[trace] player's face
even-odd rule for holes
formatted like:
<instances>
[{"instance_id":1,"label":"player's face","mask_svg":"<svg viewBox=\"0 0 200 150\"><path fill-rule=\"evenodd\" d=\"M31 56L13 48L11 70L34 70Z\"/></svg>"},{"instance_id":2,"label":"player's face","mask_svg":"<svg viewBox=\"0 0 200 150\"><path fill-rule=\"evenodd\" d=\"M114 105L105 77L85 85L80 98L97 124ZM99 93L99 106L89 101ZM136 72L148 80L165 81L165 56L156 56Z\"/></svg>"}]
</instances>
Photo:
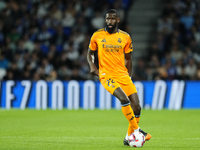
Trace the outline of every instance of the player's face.
<instances>
[{"instance_id":1,"label":"player's face","mask_svg":"<svg viewBox=\"0 0 200 150\"><path fill-rule=\"evenodd\" d=\"M116 29L117 31L117 28L116 28L119 22L119 18L118 18L117 14L113 13L107 13L106 16L105 20L106 22L106 28L109 33L113 33L115 30Z\"/></svg>"}]
</instances>

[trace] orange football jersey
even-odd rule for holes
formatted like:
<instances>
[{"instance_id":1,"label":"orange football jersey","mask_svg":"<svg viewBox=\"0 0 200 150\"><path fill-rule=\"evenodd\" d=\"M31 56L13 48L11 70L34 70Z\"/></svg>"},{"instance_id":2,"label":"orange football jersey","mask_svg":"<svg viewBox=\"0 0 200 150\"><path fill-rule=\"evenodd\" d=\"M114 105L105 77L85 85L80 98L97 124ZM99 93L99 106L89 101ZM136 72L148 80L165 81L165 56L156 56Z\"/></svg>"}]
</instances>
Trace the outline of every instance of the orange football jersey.
<instances>
[{"instance_id":1,"label":"orange football jersey","mask_svg":"<svg viewBox=\"0 0 200 150\"><path fill-rule=\"evenodd\" d=\"M96 31L92 36L90 41L89 48L94 51L98 50L99 68L99 73L100 79L103 75L114 76L118 76L128 75L128 71L126 67L125 66L125 58L124 53L130 53L132 50L133 52L132 41L129 35L129 34L121 30L118 30L118 32L111 34L106 31L105 28L104 28Z\"/></svg>"}]
</instances>

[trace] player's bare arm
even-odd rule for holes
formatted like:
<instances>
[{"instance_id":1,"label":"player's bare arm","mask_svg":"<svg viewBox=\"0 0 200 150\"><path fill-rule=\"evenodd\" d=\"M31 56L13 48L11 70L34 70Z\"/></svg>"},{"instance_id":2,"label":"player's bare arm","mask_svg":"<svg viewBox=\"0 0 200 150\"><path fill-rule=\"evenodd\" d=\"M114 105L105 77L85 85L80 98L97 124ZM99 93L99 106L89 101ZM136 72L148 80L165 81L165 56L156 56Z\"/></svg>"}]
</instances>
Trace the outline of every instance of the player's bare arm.
<instances>
[{"instance_id":1,"label":"player's bare arm","mask_svg":"<svg viewBox=\"0 0 200 150\"><path fill-rule=\"evenodd\" d=\"M131 78L132 74L132 53L131 52L126 54L125 53L126 64L125 65L128 70L129 75Z\"/></svg>"},{"instance_id":2,"label":"player's bare arm","mask_svg":"<svg viewBox=\"0 0 200 150\"><path fill-rule=\"evenodd\" d=\"M87 60L89 64L90 68L90 73L94 75L99 76L99 71L97 67L95 66L94 61L94 54L95 52L91 50L90 49L89 47L87 55Z\"/></svg>"}]
</instances>

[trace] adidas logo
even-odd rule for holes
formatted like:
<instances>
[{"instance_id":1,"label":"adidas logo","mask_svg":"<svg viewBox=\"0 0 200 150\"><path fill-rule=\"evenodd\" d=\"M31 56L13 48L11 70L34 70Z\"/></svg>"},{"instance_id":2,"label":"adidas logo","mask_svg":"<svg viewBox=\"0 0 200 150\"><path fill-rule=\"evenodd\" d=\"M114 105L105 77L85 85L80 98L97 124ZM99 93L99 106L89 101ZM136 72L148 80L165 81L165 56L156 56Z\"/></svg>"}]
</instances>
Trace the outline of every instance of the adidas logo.
<instances>
[{"instance_id":1,"label":"adidas logo","mask_svg":"<svg viewBox=\"0 0 200 150\"><path fill-rule=\"evenodd\" d=\"M100 42L106 42L106 40L104 39Z\"/></svg>"}]
</instances>

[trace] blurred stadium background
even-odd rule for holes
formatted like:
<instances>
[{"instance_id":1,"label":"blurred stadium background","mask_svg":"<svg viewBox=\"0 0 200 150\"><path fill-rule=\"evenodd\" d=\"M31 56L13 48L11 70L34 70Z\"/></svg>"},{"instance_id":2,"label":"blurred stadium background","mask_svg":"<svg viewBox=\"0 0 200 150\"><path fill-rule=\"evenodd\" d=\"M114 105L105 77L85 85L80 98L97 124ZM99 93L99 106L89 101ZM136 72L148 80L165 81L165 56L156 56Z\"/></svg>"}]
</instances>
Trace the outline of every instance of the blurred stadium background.
<instances>
[{"instance_id":1,"label":"blurred stadium background","mask_svg":"<svg viewBox=\"0 0 200 150\"><path fill-rule=\"evenodd\" d=\"M132 78L138 90L138 94L143 107L140 127L153 135L151 142L146 142L143 149L153 150L158 149L164 150L169 149L173 150L177 149L188 150L200 149L199 127L200 121L199 117L200 105L200 0L0 0L0 121L0 149L61 149L96 150L100 149L117 150L122 150L130 147L124 147L122 142L127 130L127 122L120 110L121 106L118 100L106 93L97 78L89 74L89 68L86 58L90 38L94 31L104 27L104 15L108 9L113 8L119 11L121 19L119 28L129 33L133 41L133 73ZM81 109L91 109L94 111L86 111ZM34 109L44 109L37 111Z\"/></svg>"},{"instance_id":2,"label":"blurred stadium background","mask_svg":"<svg viewBox=\"0 0 200 150\"><path fill-rule=\"evenodd\" d=\"M132 77L133 81L157 81L161 80L168 81L179 80L190 81L196 81L192 90L199 84L200 76L200 0L105 0L34 0L1 0L0 6L0 81L6 81L8 80L19 81L23 80L36 81L42 80L47 81L52 81L59 80L67 82L73 80L81 81L92 80L99 82L97 78L89 74L89 68L86 57L89 43L91 35L98 29L105 26L104 16L106 11L111 8L118 10L120 14L121 21L119 28L129 33L132 37L134 50L133 53L133 73ZM189 101L191 93L187 94ZM3 100L6 95L2 94Z\"/></svg>"},{"instance_id":3,"label":"blurred stadium background","mask_svg":"<svg viewBox=\"0 0 200 150\"><path fill-rule=\"evenodd\" d=\"M86 55L90 38L93 32L100 28L104 28L104 16L107 9L114 8L120 12L121 20L119 28L129 33L132 37L134 49L133 56L134 70L132 80L156 80L160 79L167 80L179 79L188 80L200 80L200 17L199 0L105 0L83 0L23 0L2 0L0 3L0 43L1 47L0 64L0 80L21 80L26 79L36 81L42 79L50 81L57 79L64 80L85 80L95 78L88 74L90 73L86 59Z\"/></svg>"}]
</instances>

